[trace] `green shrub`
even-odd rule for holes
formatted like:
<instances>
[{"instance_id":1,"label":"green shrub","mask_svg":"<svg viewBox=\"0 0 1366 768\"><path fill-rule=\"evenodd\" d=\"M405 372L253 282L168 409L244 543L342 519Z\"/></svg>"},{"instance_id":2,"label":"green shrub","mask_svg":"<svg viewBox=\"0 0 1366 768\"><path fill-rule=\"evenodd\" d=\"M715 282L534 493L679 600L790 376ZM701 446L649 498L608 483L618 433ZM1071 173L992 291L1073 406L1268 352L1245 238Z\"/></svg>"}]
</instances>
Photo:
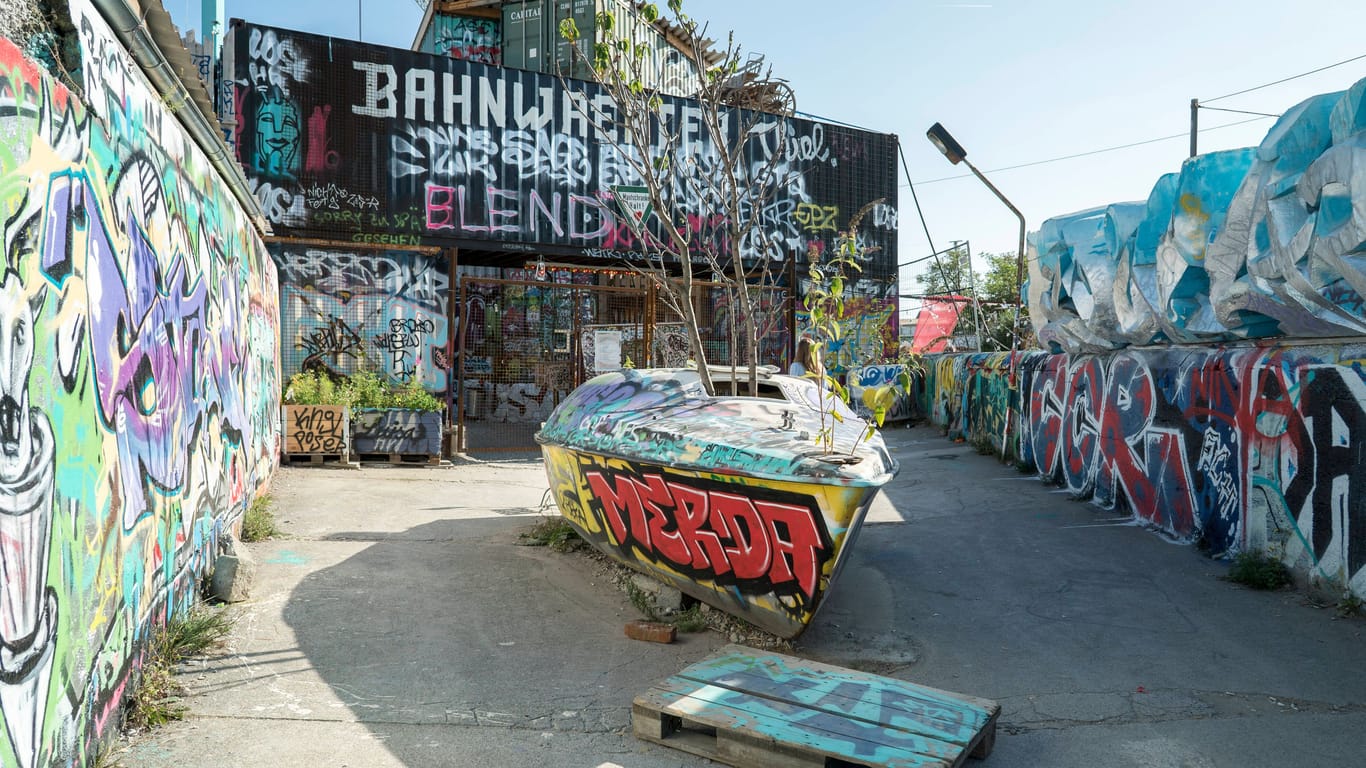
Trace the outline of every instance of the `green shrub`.
<instances>
[{"instance_id":1,"label":"green shrub","mask_svg":"<svg viewBox=\"0 0 1366 768\"><path fill-rule=\"evenodd\" d=\"M694 603L693 605L671 617L670 622L682 633L695 633L705 631L708 627L707 614L703 612L701 603Z\"/></svg>"},{"instance_id":2,"label":"green shrub","mask_svg":"<svg viewBox=\"0 0 1366 768\"><path fill-rule=\"evenodd\" d=\"M443 407L442 401L425 390L415 381L411 381L392 391L390 400L391 404L387 407L424 411L440 411Z\"/></svg>"},{"instance_id":3,"label":"green shrub","mask_svg":"<svg viewBox=\"0 0 1366 768\"><path fill-rule=\"evenodd\" d=\"M292 404L307 405L349 405L344 387L340 386L326 373L315 371L306 371L293 375L287 383L284 395L284 402Z\"/></svg>"},{"instance_id":4,"label":"green shrub","mask_svg":"<svg viewBox=\"0 0 1366 768\"><path fill-rule=\"evenodd\" d=\"M275 516L271 508L271 501L269 493L256 498L249 507L244 516L241 534L242 540L248 542L262 541L277 536L281 532L277 526Z\"/></svg>"},{"instance_id":5,"label":"green shrub","mask_svg":"<svg viewBox=\"0 0 1366 768\"><path fill-rule=\"evenodd\" d=\"M384 409L395 408L428 411L440 411L445 406L441 400L423 389L415 379L401 385L394 385L374 371L362 370L337 381L325 371L304 371L289 378L284 394L284 403L304 405L339 405L357 409Z\"/></svg>"},{"instance_id":6,"label":"green shrub","mask_svg":"<svg viewBox=\"0 0 1366 768\"><path fill-rule=\"evenodd\" d=\"M569 522L559 515L545 517L531 529L519 535L520 542L526 546L545 546L557 552L566 552L578 549L586 544Z\"/></svg>"},{"instance_id":7,"label":"green shrub","mask_svg":"<svg viewBox=\"0 0 1366 768\"><path fill-rule=\"evenodd\" d=\"M188 709L177 700L184 688L175 680L175 668L181 661L204 652L219 644L232 628L232 621L223 608L214 609L197 604L187 615L173 619L165 625L154 629L149 642L149 647L136 685L130 694L127 718L129 726L139 729L152 727L183 718Z\"/></svg>"},{"instance_id":8,"label":"green shrub","mask_svg":"<svg viewBox=\"0 0 1366 768\"><path fill-rule=\"evenodd\" d=\"M1229 581L1260 590L1275 590L1293 583L1290 571L1281 561L1256 552L1244 552L1235 556L1228 574L1225 578Z\"/></svg>"},{"instance_id":9,"label":"green shrub","mask_svg":"<svg viewBox=\"0 0 1366 768\"><path fill-rule=\"evenodd\" d=\"M388 408L391 397L389 384L374 372L366 369L355 373L348 377L343 387L347 393L348 404L356 408Z\"/></svg>"}]
</instances>

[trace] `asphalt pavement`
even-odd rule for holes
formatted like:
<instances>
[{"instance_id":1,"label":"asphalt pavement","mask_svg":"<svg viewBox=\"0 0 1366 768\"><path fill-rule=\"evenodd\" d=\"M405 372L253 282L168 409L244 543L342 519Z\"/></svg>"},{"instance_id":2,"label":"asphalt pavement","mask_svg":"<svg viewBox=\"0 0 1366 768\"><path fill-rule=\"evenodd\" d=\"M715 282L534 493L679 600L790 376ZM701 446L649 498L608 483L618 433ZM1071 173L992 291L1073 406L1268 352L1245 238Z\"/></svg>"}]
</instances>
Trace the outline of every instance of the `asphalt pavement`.
<instances>
[{"instance_id":1,"label":"asphalt pavement","mask_svg":"<svg viewBox=\"0 0 1366 768\"><path fill-rule=\"evenodd\" d=\"M272 491L284 537L249 546L260 565L253 598L230 608L238 620L224 649L186 664L181 678L191 689L189 718L133 738L115 758L128 768L229 768L240 766L659 768L712 763L630 736L630 703L635 694L728 643L715 633L685 634L672 646L630 640L621 627L639 615L595 560L517 545L518 535L538 520L547 481L539 458L460 460L448 467L282 468ZM903 469L878 499L839 579L793 654L1001 702L996 748L983 768L1355 766L1366 752L1366 620L1344 617L1295 590L1255 592L1222 580L1228 566L1133 524L1128 517L1085 504L924 427L884 431Z\"/></svg>"}]
</instances>

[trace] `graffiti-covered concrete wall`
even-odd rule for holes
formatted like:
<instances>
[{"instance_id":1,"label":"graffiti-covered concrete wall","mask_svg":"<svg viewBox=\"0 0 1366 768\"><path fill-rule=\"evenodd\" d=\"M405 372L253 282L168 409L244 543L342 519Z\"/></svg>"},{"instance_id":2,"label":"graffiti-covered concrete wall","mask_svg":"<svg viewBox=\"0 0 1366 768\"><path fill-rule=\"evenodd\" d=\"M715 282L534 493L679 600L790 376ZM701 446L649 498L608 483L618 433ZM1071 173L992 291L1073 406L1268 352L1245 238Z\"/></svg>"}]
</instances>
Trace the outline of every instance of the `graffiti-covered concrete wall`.
<instances>
[{"instance_id":1,"label":"graffiti-covered concrete wall","mask_svg":"<svg viewBox=\"0 0 1366 768\"><path fill-rule=\"evenodd\" d=\"M1043 478L1103 507L1129 511L1137 520L1182 541L1198 543L1214 555L1254 550L1269 553L1316 581L1366 594L1366 343L1344 345L1182 347L1075 356L1030 352L1017 359L1018 395L1011 397L1009 353L935 357L927 377L927 398L933 420L957 436L989 438L997 448L1010 410L1011 440L1021 459Z\"/></svg>"},{"instance_id":2,"label":"graffiti-covered concrete wall","mask_svg":"<svg viewBox=\"0 0 1366 768\"><path fill-rule=\"evenodd\" d=\"M1324 338L1366 333L1366 180L1356 175L1366 158L1366 79L1346 91L1312 97L1284 112L1258 147L1212 153L1187 159L1179 171L1160 177L1146 201L1118 203L1047 220L1033 237L1028 296L1031 318L1042 342L1069 352L1097 352L1133 344L1213 342L1268 337Z\"/></svg>"},{"instance_id":3,"label":"graffiti-covered concrete wall","mask_svg":"<svg viewBox=\"0 0 1366 768\"><path fill-rule=\"evenodd\" d=\"M84 102L24 55L14 42L0 38L0 205L5 261L0 279L0 567L0 763L6 766L89 765L114 728L152 627L189 605L222 537L273 474L278 438L277 278L261 241L224 184L96 12L78 0L70 8L79 41Z\"/></svg>"}]
</instances>

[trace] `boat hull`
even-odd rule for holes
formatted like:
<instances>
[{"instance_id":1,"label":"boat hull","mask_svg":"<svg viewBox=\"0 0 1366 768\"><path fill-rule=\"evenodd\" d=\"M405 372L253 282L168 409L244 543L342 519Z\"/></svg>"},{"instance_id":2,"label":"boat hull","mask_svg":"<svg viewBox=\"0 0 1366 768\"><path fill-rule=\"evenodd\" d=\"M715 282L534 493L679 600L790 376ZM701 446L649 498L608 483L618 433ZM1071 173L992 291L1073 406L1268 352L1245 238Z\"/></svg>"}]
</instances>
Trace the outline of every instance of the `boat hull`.
<instances>
[{"instance_id":1,"label":"boat hull","mask_svg":"<svg viewBox=\"0 0 1366 768\"><path fill-rule=\"evenodd\" d=\"M880 486L834 484L752 477L744 474L680 468L604 455L543 442L542 447L549 483L562 516L589 542L609 557L673 586L684 593L786 639L796 638L809 625L836 575Z\"/></svg>"}]
</instances>

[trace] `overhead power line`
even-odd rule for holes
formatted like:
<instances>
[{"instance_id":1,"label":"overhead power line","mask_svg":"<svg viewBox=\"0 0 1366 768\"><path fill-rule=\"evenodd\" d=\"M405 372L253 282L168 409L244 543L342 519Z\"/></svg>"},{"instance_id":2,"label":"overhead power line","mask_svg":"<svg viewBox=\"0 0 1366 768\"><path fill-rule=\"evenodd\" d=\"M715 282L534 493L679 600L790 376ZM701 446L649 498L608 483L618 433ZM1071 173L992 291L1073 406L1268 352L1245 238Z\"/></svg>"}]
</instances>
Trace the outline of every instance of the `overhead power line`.
<instances>
[{"instance_id":1,"label":"overhead power line","mask_svg":"<svg viewBox=\"0 0 1366 768\"><path fill-rule=\"evenodd\" d=\"M1280 114L1243 110L1213 107L1209 107L1203 104L1196 103L1198 108L1213 111L1252 115L1256 115L1266 117L1273 117L1280 118Z\"/></svg>"},{"instance_id":2,"label":"overhead power line","mask_svg":"<svg viewBox=\"0 0 1366 768\"><path fill-rule=\"evenodd\" d=\"M1057 157L988 170L987 173L996 173L1100 154L1171 140L1188 138L1190 133L1186 132L1136 142ZM1267 115L1200 129L1199 133L1226 128L1266 119ZM957 175L916 182L917 185L921 185L971 177L971 173Z\"/></svg>"},{"instance_id":3,"label":"overhead power line","mask_svg":"<svg viewBox=\"0 0 1366 768\"><path fill-rule=\"evenodd\" d=\"M1366 53L1351 58L1321 67L1299 74L1284 78L1271 82L1208 99L1200 99L1199 103L1203 104L1233 97L1287 82L1366 58Z\"/></svg>"}]
</instances>

